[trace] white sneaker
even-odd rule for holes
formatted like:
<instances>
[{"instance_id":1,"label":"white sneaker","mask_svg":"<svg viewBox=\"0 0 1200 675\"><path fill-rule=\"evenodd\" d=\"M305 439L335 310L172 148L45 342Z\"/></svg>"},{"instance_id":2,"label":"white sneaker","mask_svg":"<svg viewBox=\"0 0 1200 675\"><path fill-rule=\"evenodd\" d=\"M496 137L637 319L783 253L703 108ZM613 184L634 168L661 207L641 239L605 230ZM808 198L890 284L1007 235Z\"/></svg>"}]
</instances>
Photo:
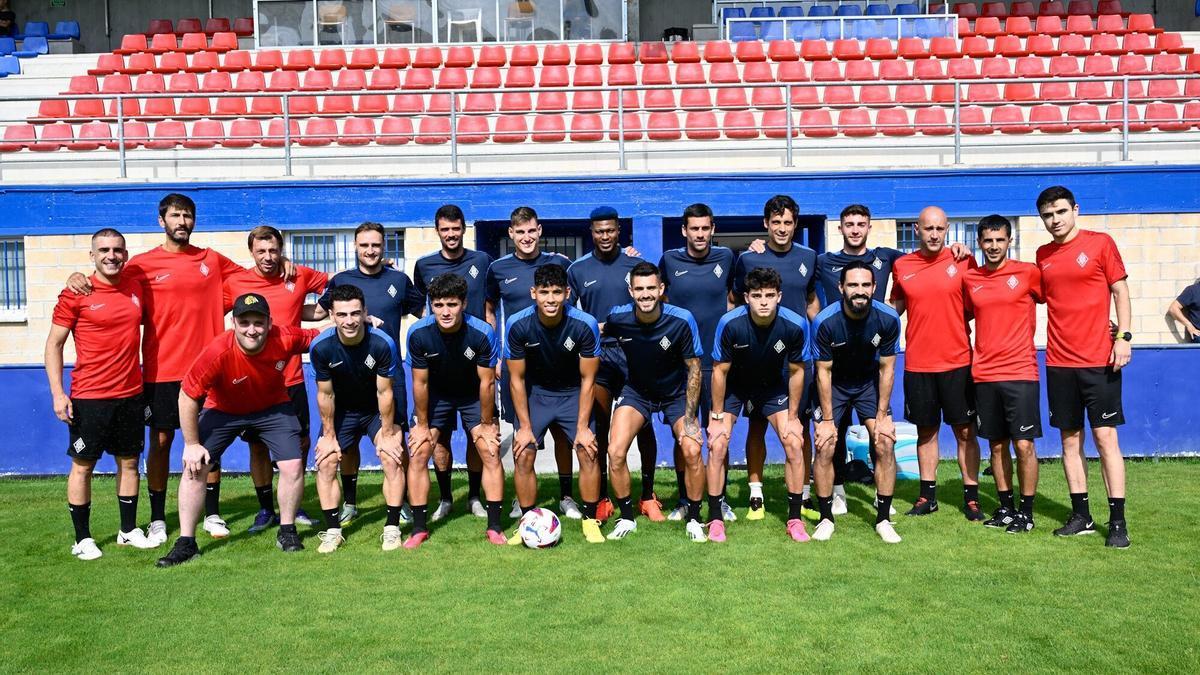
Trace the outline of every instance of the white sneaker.
<instances>
[{"instance_id":1,"label":"white sneaker","mask_svg":"<svg viewBox=\"0 0 1200 675\"><path fill-rule=\"evenodd\" d=\"M228 537L230 533L226 522L218 515L214 514L206 517L203 522L203 529L212 537L218 539Z\"/></svg>"},{"instance_id":2,"label":"white sneaker","mask_svg":"<svg viewBox=\"0 0 1200 675\"><path fill-rule=\"evenodd\" d=\"M436 509L430 516L430 522L437 522L449 516L452 509L452 501L440 501Z\"/></svg>"},{"instance_id":3,"label":"white sneaker","mask_svg":"<svg viewBox=\"0 0 1200 675\"><path fill-rule=\"evenodd\" d=\"M401 529L397 526L385 526L381 538L383 551L392 551L401 547Z\"/></svg>"},{"instance_id":4,"label":"white sneaker","mask_svg":"<svg viewBox=\"0 0 1200 675\"><path fill-rule=\"evenodd\" d=\"M612 531L607 535L607 539L612 540L617 540L622 539L631 533L637 530L636 520L618 519Z\"/></svg>"},{"instance_id":5,"label":"white sneaker","mask_svg":"<svg viewBox=\"0 0 1200 675\"><path fill-rule=\"evenodd\" d=\"M79 559L85 561L98 559L102 556L102 552L97 546L93 538L86 538L72 546L71 553Z\"/></svg>"},{"instance_id":6,"label":"white sneaker","mask_svg":"<svg viewBox=\"0 0 1200 675\"><path fill-rule=\"evenodd\" d=\"M668 521L682 521L686 517L687 511L687 505L677 505L667 516Z\"/></svg>"},{"instance_id":7,"label":"white sneaker","mask_svg":"<svg viewBox=\"0 0 1200 675\"><path fill-rule=\"evenodd\" d=\"M351 523L358 515L358 511L355 503L344 502L338 516L340 525L345 526Z\"/></svg>"},{"instance_id":8,"label":"white sneaker","mask_svg":"<svg viewBox=\"0 0 1200 675\"><path fill-rule=\"evenodd\" d=\"M732 522L737 520L736 514L733 508L729 505L723 496L721 499L721 507L723 519L727 522Z\"/></svg>"},{"instance_id":9,"label":"white sneaker","mask_svg":"<svg viewBox=\"0 0 1200 675\"><path fill-rule=\"evenodd\" d=\"M153 543L143 532L140 528L135 528L128 532L118 532L116 543L120 546L132 546L138 549L148 549L155 548L157 544Z\"/></svg>"},{"instance_id":10,"label":"white sneaker","mask_svg":"<svg viewBox=\"0 0 1200 675\"><path fill-rule=\"evenodd\" d=\"M834 521L827 519L823 519L817 525L812 535L812 539L819 541L828 541L834 532L835 528Z\"/></svg>"},{"instance_id":11,"label":"white sneaker","mask_svg":"<svg viewBox=\"0 0 1200 675\"><path fill-rule=\"evenodd\" d=\"M707 537L703 529L703 525L699 522L691 519L686 526L686 532L692 542L707 542Z\"/></svg>"},{"instance_id":12,"label":"white sneaker","mask_svg":"<svg viewBox=\"0 0 1200 675\"><path fill-rule=\"evenodd\" d=\"M470 511L475 517L482 518L487 518L487 511L479 499L471 499L469 502L469 507Z\"/></svg>"},{"instance_id":13,"label":"white sneaker","mask_svg":"<svg viewBox=\"0 0 1200 675\"><path fill-rule=\"evenodd\" d=\"M884 542L890 544L896 544L902 541L901 537L897 534L892 524L888 521L884 521L876 524L875 529L877 533Z\"/></svg>"},{"instance_id":14,"label":"white sneaker","mask_svg":"<svg viewBox=\"0 0 1200 675\"><path fill-rule=\"evenodd\" d=\"M331 553L337 550L345 540L341 533L341 528L332 528L327 530L319 532L318 537L321 543L318 548L318 553Z\"/></svg>"},{"instance_id":15,"label":"white sneaker","mask_svg":"<svg viewBox=\"0 0 1200 675\"><path fill-rule=\"evenodd\" d=\"M403 524L411 524L413 521L413 517L411 507L407 503L403 503L401 508L400 521Z\"/></svg>"},{"instance_id":16,"label":"white sneaker","mask_svg":"<svg viewBox=\"0 0 1200 675\"><path fill-rule=\"evenodd\" d=\"M514 498L512 502L512 508L510 512L510 517L518 519L523 515L523 513L518 500Z\"/></svg>"},{"instance_id":17,"label":"white sneaker","mask_svg":"<svg viewBox=\"0 0 1200 675\"><path fill-rule=\"evenodd\" d=\"M832 504L831 513L836 516L841 515L846 515L848 512L848 507L845 495L839 494L836 491L832 496Z\"/></svg>"},{"instance_id":18,"label":"white sneaker","mask_svg":"<svg viewBox=\"0 0 1200 675\"><path fill-rule=\"evenodd\" d=\"M167 530L165 521L160 520L150 521L148 528L147 538L155 548L167 542Z\"/></svg>"},{"instance_id":19,"label":"white sneaker","mask_svg":"<svg viewBox=\"0 0 1200 675\"><path fill-rule=\"evenodd\" d=\"M581 520L583 515L577 503L573 498L568 496L559 501L559 506L564 516L569 519L577 520Z\"/></svg>"}]
</instances>

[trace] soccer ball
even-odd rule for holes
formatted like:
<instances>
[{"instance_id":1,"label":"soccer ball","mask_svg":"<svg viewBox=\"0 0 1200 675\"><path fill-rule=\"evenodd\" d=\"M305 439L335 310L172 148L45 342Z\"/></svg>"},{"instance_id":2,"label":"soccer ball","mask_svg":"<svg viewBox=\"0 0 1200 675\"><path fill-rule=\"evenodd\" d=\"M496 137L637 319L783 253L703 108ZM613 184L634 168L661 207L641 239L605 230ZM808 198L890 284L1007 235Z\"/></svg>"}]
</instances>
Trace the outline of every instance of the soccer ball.
<instances>
[{"instance_id":1,"label":"soccer ball","mask_svg":"<svg viewBox=\"0 0 1200 675\"><path fill-rule=\"evenodd\" d=\"M525 513L520 519L518 526L519 533L524 544L530 548L546 548L555 546L561 541L562 531L559 519L555 513L547 509L539 508L534 508Z\"/></svg>"}]
</instances>

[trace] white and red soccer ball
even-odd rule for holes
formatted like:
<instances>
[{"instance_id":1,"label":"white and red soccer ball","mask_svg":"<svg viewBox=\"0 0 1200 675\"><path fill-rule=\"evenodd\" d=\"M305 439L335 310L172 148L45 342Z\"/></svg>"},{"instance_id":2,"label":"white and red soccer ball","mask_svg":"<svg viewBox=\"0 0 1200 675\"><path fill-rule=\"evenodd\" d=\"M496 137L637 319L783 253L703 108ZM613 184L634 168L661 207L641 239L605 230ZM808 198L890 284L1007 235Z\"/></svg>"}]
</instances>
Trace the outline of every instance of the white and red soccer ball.
<instances>
[{"instance_id":1,"label":"white and red soccer ball","mask_svg":"<svg viewBox=\"0 0 1200 675\"><path fill-rule=\"evenodd\" d=\"M518 525L518 531L524 544L530 548L547 548L555 546L561 541L562 529L559 519L552 510L540 508L533 508L521 516Z\"/></svg>"}]
</instances>

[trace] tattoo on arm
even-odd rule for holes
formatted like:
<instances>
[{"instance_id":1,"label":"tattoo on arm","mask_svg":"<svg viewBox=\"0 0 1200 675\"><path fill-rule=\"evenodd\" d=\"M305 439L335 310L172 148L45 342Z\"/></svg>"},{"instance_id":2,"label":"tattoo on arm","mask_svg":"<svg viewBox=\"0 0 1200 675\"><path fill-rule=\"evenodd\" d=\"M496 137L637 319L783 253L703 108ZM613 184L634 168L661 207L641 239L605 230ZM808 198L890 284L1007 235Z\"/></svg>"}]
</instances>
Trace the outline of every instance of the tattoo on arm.
<instances>
[{"instance_id":1,"label":"tattoo on arm","mask_svg":"<svg viewBox=\"0 0 1200 675\"><path fill-rule=\"evenodd\" d=\"M688 373L688 377L686 395L686 417L694 419L697 413L700 395L701 385L701 373L699 359L687 359Z\"/></svg>"}]
</instances>

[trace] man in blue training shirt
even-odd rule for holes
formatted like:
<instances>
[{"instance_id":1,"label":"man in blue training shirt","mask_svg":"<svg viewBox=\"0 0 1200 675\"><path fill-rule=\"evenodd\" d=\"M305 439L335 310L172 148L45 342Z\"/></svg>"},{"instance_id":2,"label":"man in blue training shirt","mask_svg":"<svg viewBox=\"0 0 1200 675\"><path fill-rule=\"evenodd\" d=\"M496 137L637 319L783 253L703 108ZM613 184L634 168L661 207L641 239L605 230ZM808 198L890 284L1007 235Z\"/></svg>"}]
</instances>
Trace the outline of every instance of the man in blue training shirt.
<instances>
[{"instance_id":1,"label":"man in blue training shirt","mask_svg":"<svg viewBox=\"0 0 1200 675\"><path fill-rule=\"evenodd\" d=\"M709 512L709 541L725 541L725 527L720 496L726 470L725 460L731 431L738 415L744 410L747 416L755 414L766 418L773 427L786 453L785 478L788 494L787 532L795 542L806 542L808 538L801 515L801 489L807 482L803 453L801 406L806 386L805 366L809 358L809 324L806 318L780 305L782 280L774 269L756 268L747 273L745 304L725 314L716 328L712 356L714 362L710 420L708 424L709 454L707 469Z\"/></svg>"},{"instance_id":2,"label":"man in blue training shirt","mask_svg":"<svg viewBox=\"0 0 1200 675\"><path fill-rule=\"evenodd\" d=\"M871 298L876 290L872 267L864 261L852 261L841 270L842 301L823 310L815 321L813 344L817 367L819 409L814 415L817 419L815 478L821 518L812 536L819 541L829 540L835 530L832 510L832 456L836 444L837 422L854 409L866 427L875 445L876 532L885 543L898 543L902 541L889 520L896 475L895 444L896 432L890 408L890 400L895 377L895 363L900 333L900 319L894 309Z\"/></svg>"},{"instance_id":3,"label":"man in blue training shirt","mask_svg":"<svg viewBox=\"0 0 1200 675\"><path fill-rule=\"evenodd\" d=\"M628 450L638 431L652 421L653 413L661 413L681 446L687 473L686 481L689 503L687 534L693 542L707 541L700 519L700 503L704 490L704 468L701 455L702 439L697 416L701 387L700 358L701 344L694 319L689 311L661 302L665 290L658 268L642 261L630 273L629 293L634 302L614 309L605 320L604 335L614 337L625 354L629 377L617 399L611 427L610 452L610 479L620 518L607 538L620 539L637 530L630 494L630 479L626 461Z\"/></svg>"},{"instance_id":4,"label":"man in blue training shirt","mask_svg":"<svg viewBox=\"0 0 1200 675\"><path fill-rule=\"evenodd\" d=\"M536 270L531 290L535 304L509 318L506 329L505 358L508 366L517 428L513 439L514 483L522 514L536 505L537 485L534 464L539 440L552 425L573 438L573 444L580 466L580 493L583 500L583 532L588 543L604 543L596 515L599 498L599 473L596 438L593 432L592 415L595 376L599 366L599 329L593 317L569 304L570 294L566 272L558 265L546 265ZM518 534L508 540L510 544L521 544Z\"/></svg>"},{"instance_id":5,"label":"man in blue training shirt","mask_svg":"<svg viewBox=\"0 0 1200 675\"><path fill-rule=\"evenodd\" d=\"M332 553L344 542L339 511L341 495L337 477L343 450L356 447L365 434L374 444L384 472L383 494L388 508L382 539L384 552L400 548L400 521L405 483L405 458L402 427L395 420L396 412L393 393L393 376L402 371L395 341L383 331L369 326L363 292L357 287L346 283L334 289L329 296L334 327L324 330L310 346L310 358L318 388L318 404L323 430L316 446L317 488L327 530L320 533L319 553Z\"/></svg>"},{"instance_id":6,"label":"man in blue training shirt","mask_svg":"<svg viewBox=\"0 0 1200 675\"><path fill-rule=\"evenodd\" d=\"M402 546L411 549L419 547L429 536L427 525L427 502L430 485L427 465L436 445L448 454L451 435L460 418L470 443L475 445L483 464L482 487L486 502L488 542L499 545L507 544L501 525L501 509L503 494L503 472L500 461L500 439L495 413L494 369L498 360L498 339L488 323L465 314L467 284L460 276L449 274L436 277L429 283L430 315L415 324L408 334L408 358L413 380L414 415L410 435L410 460L407 477L413 518L413 532Z\"/></svg>"}]
</instances>

